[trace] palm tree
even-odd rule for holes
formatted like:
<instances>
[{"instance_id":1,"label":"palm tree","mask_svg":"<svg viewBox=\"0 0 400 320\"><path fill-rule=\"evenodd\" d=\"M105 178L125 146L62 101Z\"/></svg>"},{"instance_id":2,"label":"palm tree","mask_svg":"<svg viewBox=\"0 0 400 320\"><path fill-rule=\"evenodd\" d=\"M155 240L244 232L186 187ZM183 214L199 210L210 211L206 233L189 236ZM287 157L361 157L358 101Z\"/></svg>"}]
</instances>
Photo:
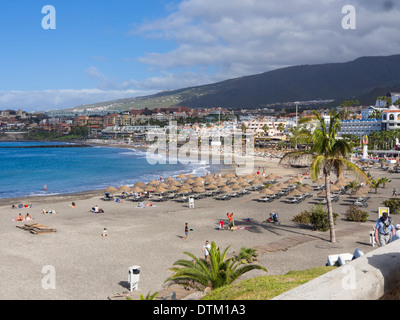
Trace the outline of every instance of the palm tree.
<instances>
[{"instance_id":1,"label":"palm tree","mask_svg":"<svg viewBox=\"0 0 400 320\"><path fill-rule=\"evenodd\" d=\"M391 181L390 179L386 177L383 177L378 180L380 183L380 185L381 183L384 189L386 185L386 184L391 182Z\"/></svg>"},{"instance_id":2,"label":"palm tree","mask_svg":"<svg viewBox=\"0 0 400 320\"><path fill-rule=\"evenodd\" d=\"M175 273L164 282L170 281L200 290L203 290L208 287L213 289L228 285L233 282L245 273L255 269L267 271L265 268L259 265L249 264L242 264L240 259L234 257L230 258L226 258L228 246L222 253L213 241L209 253L209 262L195 257L192 253L183 252L191 258L191 260L179 260L174 263L174 266L180 266L171 268L169 269Z\"/></svg>"},{"instance_id":3,"label":"palm tree","mask_svg":"<svg viewBox=\"0 0 400 320\"><path fill-rule=\"evenodd\" d=\"M267 134L270 128L269 127L267 124L264 124L262 128L264 132L264 136L265 136L269 135Z\"/></svg>"},{"instance_id":4,"label":"palm tree","mask_svg":"<svg viewBox=\"0 0 400 320\"><path fill-rule=\"evenodd\" d=\"M329 127L327 127L324 120L314 109L313 112L319 122L319 126L314 131L312 137L312 144L311 152L313 159L310 166L310 176L313 181L317 180L322 169L325 180L325 189L326 195L330 229L330 240L332 243L336 242L331 196L330 175L334 173L339 177L341 176L344 168L351 170L355 173L357 177L363 178L368 183L368 178L364 171L348 160L347 160L352 150L346 141L336 139L336 134L340 127L340 113L336 113L331 110ZM298 156L299 152L292 152L285 155L281 160L282 161L287 157ZM310 152L300 152L304 154Z\"/></svg>"},{"instance_id":5,"label":"palm tree","mask_svg":"<svg viewBox=\"0 0 400 320\"><path fill-rule=\"evenodd\" d=\"M370 178L369 181L371 188L375 189L375 195L377 192L377 190L381 182L380 179L376 180L372 178Z\"/></svg>"}]
</instances>

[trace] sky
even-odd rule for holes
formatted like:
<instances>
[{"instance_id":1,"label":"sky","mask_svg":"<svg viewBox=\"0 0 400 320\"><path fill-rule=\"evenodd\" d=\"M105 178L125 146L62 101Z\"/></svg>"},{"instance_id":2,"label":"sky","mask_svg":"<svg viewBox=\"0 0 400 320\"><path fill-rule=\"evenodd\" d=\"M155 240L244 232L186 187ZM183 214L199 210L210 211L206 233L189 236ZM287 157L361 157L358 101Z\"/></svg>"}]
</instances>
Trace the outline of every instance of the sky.
<instances>
[{"instance_id":1,"label":"sky","mask_svg":"<svg viewBox=\"0 0 400 320\"><path fill-rule=\"evenodd\" d=\"M0 0L0 109L22 109L26 111L38 111L69 108L81 105L123 98L142 96L163 91L211 83L296 65L345 62L364 56L382 56L400 53L400 34L399 30L400 2L393 0L140 0L45 0ZM49 4L55 11L44 10Z\"/></svg>"}]
</instances>

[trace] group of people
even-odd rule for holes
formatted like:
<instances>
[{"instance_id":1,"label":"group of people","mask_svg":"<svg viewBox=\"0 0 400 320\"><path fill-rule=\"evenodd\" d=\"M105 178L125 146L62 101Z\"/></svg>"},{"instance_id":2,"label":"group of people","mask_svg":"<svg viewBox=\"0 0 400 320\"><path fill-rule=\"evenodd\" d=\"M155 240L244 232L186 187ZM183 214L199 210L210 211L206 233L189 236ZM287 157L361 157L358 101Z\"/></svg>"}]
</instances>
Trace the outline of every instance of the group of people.
<instances>
[{"instance_id":1,"label":"group of people","mask_svg":"<svg viewBox=\"0 0 400 320\"><path fill-rule=\"evenodd\" d=\"M13 220L16 221L28 221L33 220L33 219L28 212L25 217L25 219L21 213L18 214L20 215L16 216L18 217Z\"/></svg>"}]
</instances>

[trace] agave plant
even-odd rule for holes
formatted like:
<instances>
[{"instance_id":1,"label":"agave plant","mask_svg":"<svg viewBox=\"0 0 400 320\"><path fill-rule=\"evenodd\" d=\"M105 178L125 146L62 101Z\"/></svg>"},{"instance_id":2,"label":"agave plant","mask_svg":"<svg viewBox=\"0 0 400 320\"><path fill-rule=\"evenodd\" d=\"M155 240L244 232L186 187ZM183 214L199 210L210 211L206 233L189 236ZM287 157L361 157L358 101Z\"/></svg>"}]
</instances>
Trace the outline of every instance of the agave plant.
<instances>
[{"instance_id":1,"label":"agave plant","mask_svg":"<svg viewBox=\"0 0 400 320\"><path fill-rule=\"evenodd\" d=\"M198 258L191 253L183 252L192 259L188 260L179 260L174 263L174 267L169 270L175 273L164 282L172 282L203 291L207 288L213 289L225 286L231 284L241 276L249 271L257 269L267 271L266 268L259 265L251 264L242 264L240 260L237 257L227 258L227 252L230 247L228 247L222 251L216 246L215 242L212 242L209 252L209 262Z\"/></svg>"}]
</instances>

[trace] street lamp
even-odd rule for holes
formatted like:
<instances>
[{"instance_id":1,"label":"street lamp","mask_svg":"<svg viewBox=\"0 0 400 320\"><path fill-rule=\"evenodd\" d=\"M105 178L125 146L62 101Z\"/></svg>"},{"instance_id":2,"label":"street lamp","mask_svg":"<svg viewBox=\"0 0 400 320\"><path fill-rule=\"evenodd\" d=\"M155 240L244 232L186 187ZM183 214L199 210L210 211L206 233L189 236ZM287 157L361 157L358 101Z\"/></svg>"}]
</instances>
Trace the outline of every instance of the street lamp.
<instances>
[{"instance_id":1,"label":"street lamp","mask_svg":"<svg viewBox=\"0 0 400 320\"><path fill-rule=\"evenodd\" d=\"M296 128L297 130L298 122L298 108L299 102L297 101L295 102L296 108ZM297 146L297 135L296 138L296 144L295 148L296 150L298 149Z\"/></svg>"}]
</instances>

